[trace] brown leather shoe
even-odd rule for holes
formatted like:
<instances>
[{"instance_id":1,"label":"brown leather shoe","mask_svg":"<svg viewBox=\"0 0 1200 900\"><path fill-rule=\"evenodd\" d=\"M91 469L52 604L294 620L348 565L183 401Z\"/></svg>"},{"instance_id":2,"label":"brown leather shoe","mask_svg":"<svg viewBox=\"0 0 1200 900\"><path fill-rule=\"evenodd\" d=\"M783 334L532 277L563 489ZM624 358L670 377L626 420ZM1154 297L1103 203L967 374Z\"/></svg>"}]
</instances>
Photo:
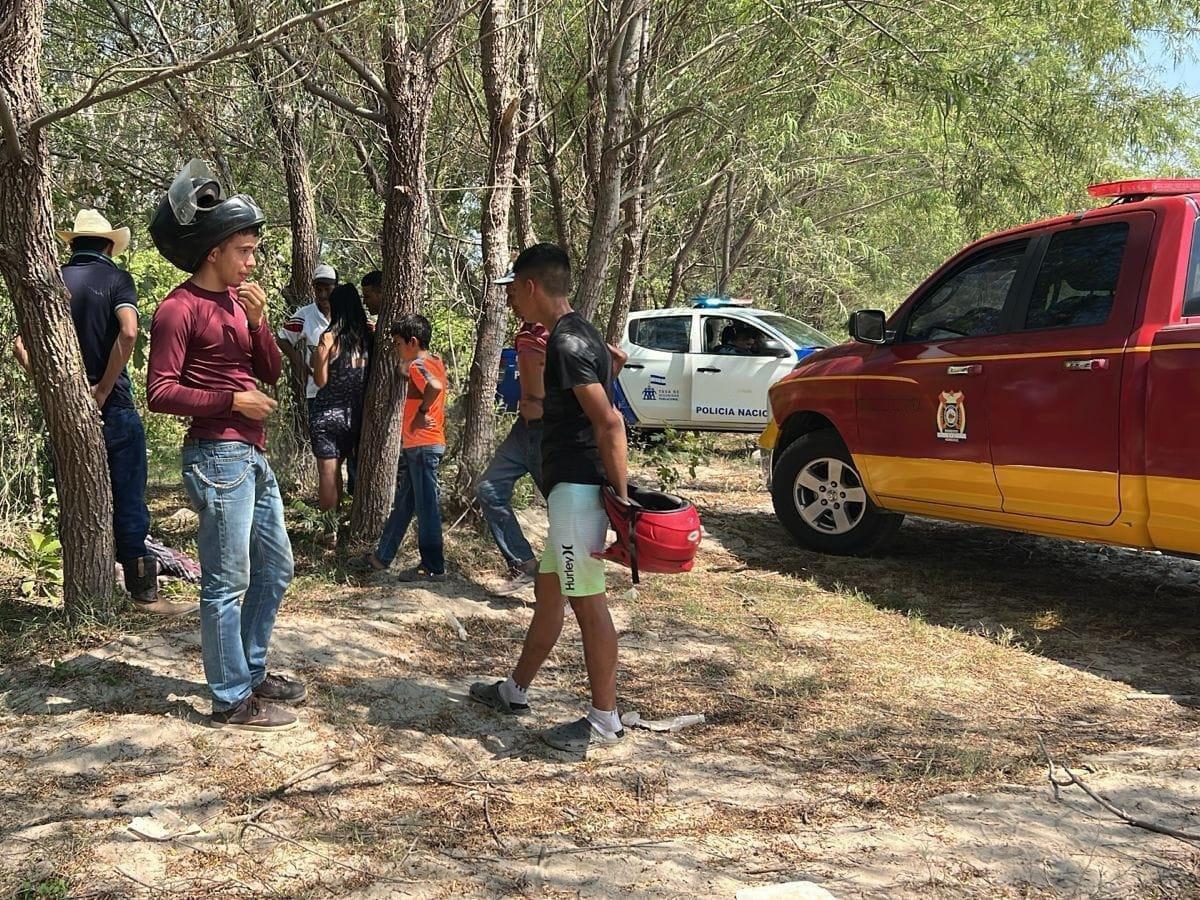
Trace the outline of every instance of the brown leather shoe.
<instances>
[{"instance_id":1,"label":"brown leather shoe","mask_svg":"<svg viewBox=\"0 0 1200 900\"><path fill-rule=\"evenodd\" d=\"M252 693L236 707L229 710L211 713L211 722L214 727L221 728L225 727L256 732L270 732L288 730L297 726L297 717L286 710L263 701Z\"/></svg>"},{"instance_id":2,"label":"brown leather shoe","mask_svg":"<svg viewBox=\"0 0 1200 900\"><path fill-rule=\"evenodd\" d=\"M299 704L304 702L307 698L307 688L303 682L280 675L269 673L260 684L253 689L253 693L266 703L278 703Z\"/></svg>"}]
</instances>

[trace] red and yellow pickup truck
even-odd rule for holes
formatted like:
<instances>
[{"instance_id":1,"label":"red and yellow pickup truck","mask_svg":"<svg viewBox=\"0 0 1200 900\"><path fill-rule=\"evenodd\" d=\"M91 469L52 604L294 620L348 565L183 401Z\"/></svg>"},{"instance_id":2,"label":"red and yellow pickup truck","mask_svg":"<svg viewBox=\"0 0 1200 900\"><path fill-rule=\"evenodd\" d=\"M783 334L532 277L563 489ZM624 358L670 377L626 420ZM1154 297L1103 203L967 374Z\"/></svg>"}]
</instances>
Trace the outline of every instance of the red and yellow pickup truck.
<instances>
[{"instance_id":1,"label":"red and yellow pickup truck","mask_svg":"<svg viewBox=\"0 0 1200 900\"><path fill-rule=\"evenodd\" d=\"M851 342L811 355L769 391L773 420L762 438L776 514L803 547L830 553L865 554L880 549L907 513L1039 534L1200 555L1200 180L1144 180L1091 186L1090 194L1111 200L1106 206L993 234L964 249L933 274L888 318L881 310L859 310L850 319Z\"/></svg>"}]
</instances>

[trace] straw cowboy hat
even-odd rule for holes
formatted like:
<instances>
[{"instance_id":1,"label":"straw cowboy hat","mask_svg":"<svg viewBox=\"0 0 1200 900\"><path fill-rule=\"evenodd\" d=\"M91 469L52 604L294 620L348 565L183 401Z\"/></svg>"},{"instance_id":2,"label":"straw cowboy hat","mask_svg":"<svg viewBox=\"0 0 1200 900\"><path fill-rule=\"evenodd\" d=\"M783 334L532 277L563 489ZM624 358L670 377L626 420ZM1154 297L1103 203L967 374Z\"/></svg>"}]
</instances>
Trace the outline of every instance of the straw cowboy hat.
<instances>
[{"instance_id":1,"label":"straw cowboy hat","mask_svg":"<svg viewBox=\"0 0 1200 900\"><path fill-rule=\"evenodd\" d=\"M82 209L77 212L72 231L57 231L58 237L69 245L76 237L95 237L104 238L113 242L112 256L118 255L126 250L130 242L130 228L124 227L114 230L111 224L99 211L92 209Z\"/></svg>"}]
</instances>

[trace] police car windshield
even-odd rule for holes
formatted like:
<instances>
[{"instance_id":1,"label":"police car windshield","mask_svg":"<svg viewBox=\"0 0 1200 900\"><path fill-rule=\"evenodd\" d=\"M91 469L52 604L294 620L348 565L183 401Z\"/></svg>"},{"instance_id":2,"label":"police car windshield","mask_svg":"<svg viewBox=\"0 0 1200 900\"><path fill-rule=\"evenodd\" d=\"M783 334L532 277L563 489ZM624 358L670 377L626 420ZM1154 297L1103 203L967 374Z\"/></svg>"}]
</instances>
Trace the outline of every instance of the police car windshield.
<instances>
[{"instance_id":1,"label":"police car windshield","mask_svg":"<svg viewBox=\"0 0 1200 900\"><path fill-rule=\"evenodd\" d=\"M756 318L779 331L800 347L828 347L835 346L835 341L813 328L793 318L780 314L758 314Z\"/></svg>"}]
</instances>

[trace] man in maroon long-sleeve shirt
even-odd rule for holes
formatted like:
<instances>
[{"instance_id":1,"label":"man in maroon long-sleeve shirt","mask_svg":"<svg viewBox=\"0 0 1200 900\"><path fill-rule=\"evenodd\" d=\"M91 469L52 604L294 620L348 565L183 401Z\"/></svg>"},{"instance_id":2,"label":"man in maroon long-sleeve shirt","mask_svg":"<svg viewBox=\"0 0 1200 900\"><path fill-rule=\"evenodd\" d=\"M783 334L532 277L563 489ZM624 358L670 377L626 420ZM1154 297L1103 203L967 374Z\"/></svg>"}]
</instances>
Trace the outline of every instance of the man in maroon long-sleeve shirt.
<instances>
[{"instance_id":1,"label":"man in maroon long-sleeve shirt","mask_svg":"<svg viewBox=\"0 0 1200 900\"><path fill-rule=\"evenodd\" d=\"M293 561L278 484L265 456L264 421L277 404L257 388L257 382L275 383L281 371L281 357L266 320L266 295L261 287L247 280L254 268L262 214L249 198L233 197L223 203L234 204L224 231L246 225L247 210L253 210L248 226L228 236L219 226L208 228L208 240L221 239L211 248L189 246L183 255L171 241L177 234L169 217L151 224L155 242L173 262L187 269L190 251L200 258L192 276L163 299L153 318L147 392L150 410L192 418L182 455L183 482L199 518L198 549L201 568L201 634L204 669L213 699L212 724L256 731L274 731L295 726L296 716L274 704L303 702L307 691L302 683L267 672L267 649L279 605L293 575ZM187 240L206 240L192 228Z\"/></svg>"}]
</instances>

